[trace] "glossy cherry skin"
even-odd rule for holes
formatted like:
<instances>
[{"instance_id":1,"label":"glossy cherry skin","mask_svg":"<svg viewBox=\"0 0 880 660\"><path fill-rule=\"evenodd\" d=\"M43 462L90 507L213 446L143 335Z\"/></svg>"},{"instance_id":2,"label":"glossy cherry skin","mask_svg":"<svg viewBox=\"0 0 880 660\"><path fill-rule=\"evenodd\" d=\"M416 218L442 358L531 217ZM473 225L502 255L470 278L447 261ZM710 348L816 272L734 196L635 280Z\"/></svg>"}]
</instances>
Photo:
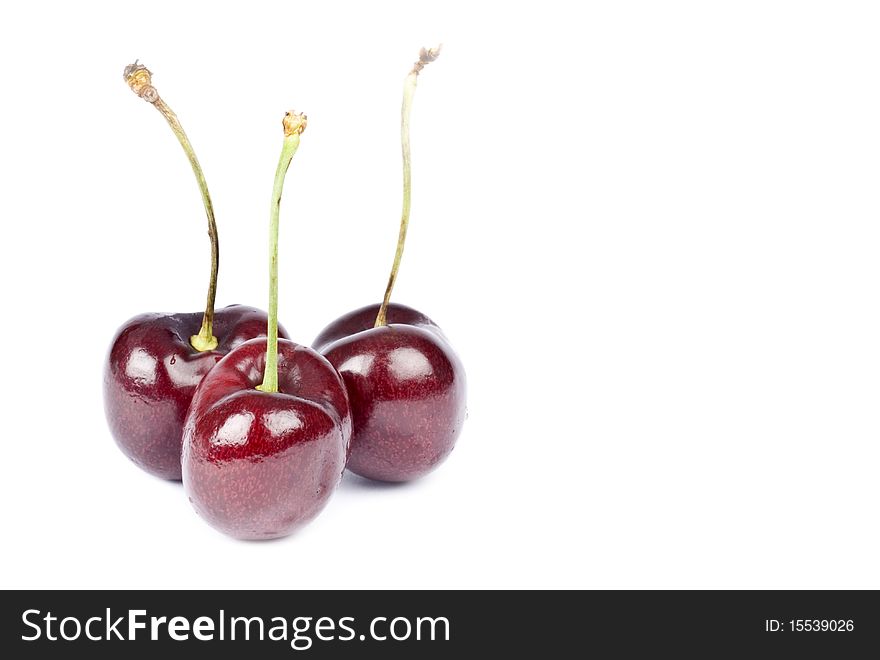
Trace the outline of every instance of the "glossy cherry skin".
<instances>
[{"instance_id":1,"label":"glossy cherry skin","mask_svg":"<svg viewBox=\"0 0 880 660\"><path fill-rule=\"evenodd\" d=\"M319 514L342 478L353 424L343 380L326 359L312 349L279 339L278 372L279 393L266 393L255 389L263 380L267 340L257 338L234 349L209 372L196 391L185 425L182 460L184 489L198 513L217 529L235 538L256 540L284 537Z\"/></svg>"},{"instance_id":2,"label":"glossy cherry skin","mask_svg":"<svg viewBox=\"0 0 880 660\"><path fill-rule=\"evenodd\" d=\"M403 305L391 304L386 313L387 326L373 328L379 305L367 306L339 318L322 331L313 344L314 348L326 356L343 378L348 392L354 423L348 469L357 474L371 479L392 482L408 481L427 474L443 461L453 449L466 415L466 382L463 366L437 325L422 313Z\"/></svg>"},{"instance_id":3,"label":"glossy cherry skin","mask_svg":"<svg viewBox=\"0 0 880 660\"><path fill-rule=\"evenodd\" d=\"M181 451L183 424L195 389L202 379L224 355L243 342L267 334L267 317L264 311L242 305L233 305L215 311L213 331L219 342L216 350L199 352L192 347L189 337L198 333L202 322L202 313L165 314L155 313L142 314L129 320L117 330L105 362L103 387L105 413L112 434L119 447L134 463L151 474L170 480L181 480Z\"/></svg>"}]
</instances>

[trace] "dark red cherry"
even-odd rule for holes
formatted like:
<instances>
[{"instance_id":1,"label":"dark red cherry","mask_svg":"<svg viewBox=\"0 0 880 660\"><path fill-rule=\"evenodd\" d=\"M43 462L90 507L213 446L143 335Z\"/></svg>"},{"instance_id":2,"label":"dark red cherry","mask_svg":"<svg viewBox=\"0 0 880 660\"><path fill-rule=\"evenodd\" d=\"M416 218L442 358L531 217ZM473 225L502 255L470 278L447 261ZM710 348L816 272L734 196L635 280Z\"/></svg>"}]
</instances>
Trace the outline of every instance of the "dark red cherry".
<instances>
[{"instance_id":1,"label":"dark red cherry","mask_svg":"<svg viewBox=\"0 0 880 660\"><path fill-rule=\"evenodd\" d=\"M437 325L421 312L392 302L387 309L387 325L373 328L380 305L367 306L339 318L322 331L313 344L340 373L347 389L353 417L353 430L348 468L356 474L373 479L392 482L407 481L427 474L446 458L452 450L459 435L466 413L466 384L463 366Z\"/></svg>"},{"instance_id":2,"label":"dark red cherry","mask_svg":"<svg viewBox=\"0 0 880 660\"><path fill-rule=\"evenodd\" d=\"M269 539L287 535L320 513L341 479L351 433L351 416L343 382L328 361L312 349L284 340L278 340L278 393L258 391L266 367L267 340L257 339L242 344L227 355L205 376L192 402L184 432L183 477L185 490L198 513L218 530L240 539Z\"/></svg>"},{"instance_id":3,"label":"dark red cherry","mask_svg":"<svg viewBox=\"0 0 880 660\"><path fill-rule=\"evenodd\" d=\"M105 413L113 437L124 453L145 471L165 479L181 480L181 451L183 424L196 386L223 356L243 342L267 334L267 317L265 312L248 306L232 305L214 312L214 333L219 343L214 350L199 352L193 348L190 337L199 332L203 317L202 313L165 314L149 313L135 316L117 330L105 362L103 384ZM279 334L286 336L282 328Z\"/></svg>"},{"instance_id":4,"label":"dark red cherry","mask_svg":"<svg viewBox=\"0 0 880 660\"><path fill-rule=\"evenodd\" d=\"M436 60L440 52L438 48L423 49L404 81L403 103L401 107L401 142L403 162L403 204L396 252L382 304L365 307L345 315L327 326L312 344L326 356L343 377L349 395L354 424L348 468L355 473L372 479L395 482L411 480L430 472L452 452L466 414L464 368L438 326L422 313L402 305L390 303L391 294L398 274L408 229L411 204L411 165L409 119L418 76L427 64Z\"/></svg>"},{"instance_id":5,"label":"dark red cherry","mask_svg":"<svg viewBox=\"0 0 880 660\"><path fill-rule=\"evenodd\" d=\"M180 458L183 422L196 386L221 357L246 340L266 335L268 321L266 313L250 307L234 305L221 310L214 310L219 263L219 241L212 203L203 172L193 149L177 117L152 84L152 74L146 67L136 62L124 68L123 78L134 93L155 107L166 120L187 156L197 181L206 213L211 250L209 285L204 313L165 314L153 313L143 314L130 319L117 330L104 365L103 383L105 412L112 435L123 452L144 470L162 478L181 480Z\"/></svg>"}]
</instances>

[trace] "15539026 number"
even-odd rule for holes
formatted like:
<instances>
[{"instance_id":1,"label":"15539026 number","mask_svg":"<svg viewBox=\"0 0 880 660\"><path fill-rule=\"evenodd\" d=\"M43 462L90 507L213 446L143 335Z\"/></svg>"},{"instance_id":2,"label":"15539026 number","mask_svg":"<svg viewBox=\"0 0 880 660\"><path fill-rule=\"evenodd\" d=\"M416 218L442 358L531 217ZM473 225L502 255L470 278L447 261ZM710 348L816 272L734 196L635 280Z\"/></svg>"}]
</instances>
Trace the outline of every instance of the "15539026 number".
<instances>
[{"instance_id":1,"label":"15539026 number","mask_svg":"<svg viewBox=\"0 0 880 660\"><path fill-rule=\"evenodd\" d=\"M794 632L852 632L854 629L854 623L852 619L794 619L790 621L790 630Z\"/></svg>"}]
</instances>

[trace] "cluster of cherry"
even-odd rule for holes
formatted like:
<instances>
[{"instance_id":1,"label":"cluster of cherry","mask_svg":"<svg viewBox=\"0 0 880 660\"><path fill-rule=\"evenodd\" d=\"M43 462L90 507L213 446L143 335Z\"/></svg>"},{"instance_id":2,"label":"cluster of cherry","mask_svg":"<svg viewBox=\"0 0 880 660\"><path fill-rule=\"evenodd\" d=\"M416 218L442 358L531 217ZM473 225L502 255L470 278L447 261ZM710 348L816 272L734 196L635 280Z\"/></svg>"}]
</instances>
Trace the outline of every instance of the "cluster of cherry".
<instances>
[{"instance_id":1,"label":"cluster of cherry","mask_svg":"<svg viewBox=\"0 0 880 660\"><path fill-rule=\"evenodd\" d=\"M208 219L212 253L208 300L205 313L143 314L130 319L116 332L105 363L104 386L105 413L114 439L126 455L147 472L170 480L182 480L186 493L200 515L222 532L245 540L283 537L319 514L338 485L346 468L363 477L391 482L415 479L434 469L452 450L465 417L465 379L462 364L438 326L418 311L389 301L404 247L410 207L409 113L419 71L438 56L439 49L424 49L405 81L401 128L403 148L404 200L399 242L383 302L344 315L325 328L309 348L290 341L277 319L277 262L280 204L285 177L306 126L306 115L289 112L284 118L284 142L274 184L270 218L270 297L268 313L238 304L214 311L219 252L213 208L200 165L178 119L157 92L148 69L136 63L125 68L124 77L132 91L161 111L186 152L200 187Z\"/></svg>"}]
</instances>

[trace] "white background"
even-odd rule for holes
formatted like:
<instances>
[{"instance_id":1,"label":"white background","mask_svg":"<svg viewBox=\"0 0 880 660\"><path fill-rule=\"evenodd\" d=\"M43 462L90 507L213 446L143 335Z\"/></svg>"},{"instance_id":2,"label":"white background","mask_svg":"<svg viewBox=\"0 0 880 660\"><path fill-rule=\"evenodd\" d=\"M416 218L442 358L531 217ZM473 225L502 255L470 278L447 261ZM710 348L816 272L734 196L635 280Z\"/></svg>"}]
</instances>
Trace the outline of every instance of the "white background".
<instances>
[{"instance_id":1,"label":"white background","mask_svg":"<svg viewBox=\"0 0 880 660\"><path fill-rule=\"evenodd\" d=\"M2 587L880 587L880 414L880 10L871 2L353 3L277 3L7 3L0 18L0 275L2 283ZM417 484L390 488L347 477L323 514L302 532L279 542L245 543L229 540L198 519L180 487L142 474L116 448L104 424L100 382L105 351L117 325L140 311L200 311L207 277L208 246L199 196L185 157L161 117L126 88L121 69L137 56L153 70L155 85L181 118L202 161L216 205L222 254L218 302L266 306L266 238L269 192L281 142L280 118L289 107L309 113L309 126L288 178L281 228L281 318L295 340L306 344L334 317L381 297L394 248L400 204L398 117L402 79L421 46L439 41L446 50L421 76L413 114L414 203L410 237L394 299L429 313L445 329L468 369L470 414L457 448L441 469Z\"/></svg>"}]
</instances>

